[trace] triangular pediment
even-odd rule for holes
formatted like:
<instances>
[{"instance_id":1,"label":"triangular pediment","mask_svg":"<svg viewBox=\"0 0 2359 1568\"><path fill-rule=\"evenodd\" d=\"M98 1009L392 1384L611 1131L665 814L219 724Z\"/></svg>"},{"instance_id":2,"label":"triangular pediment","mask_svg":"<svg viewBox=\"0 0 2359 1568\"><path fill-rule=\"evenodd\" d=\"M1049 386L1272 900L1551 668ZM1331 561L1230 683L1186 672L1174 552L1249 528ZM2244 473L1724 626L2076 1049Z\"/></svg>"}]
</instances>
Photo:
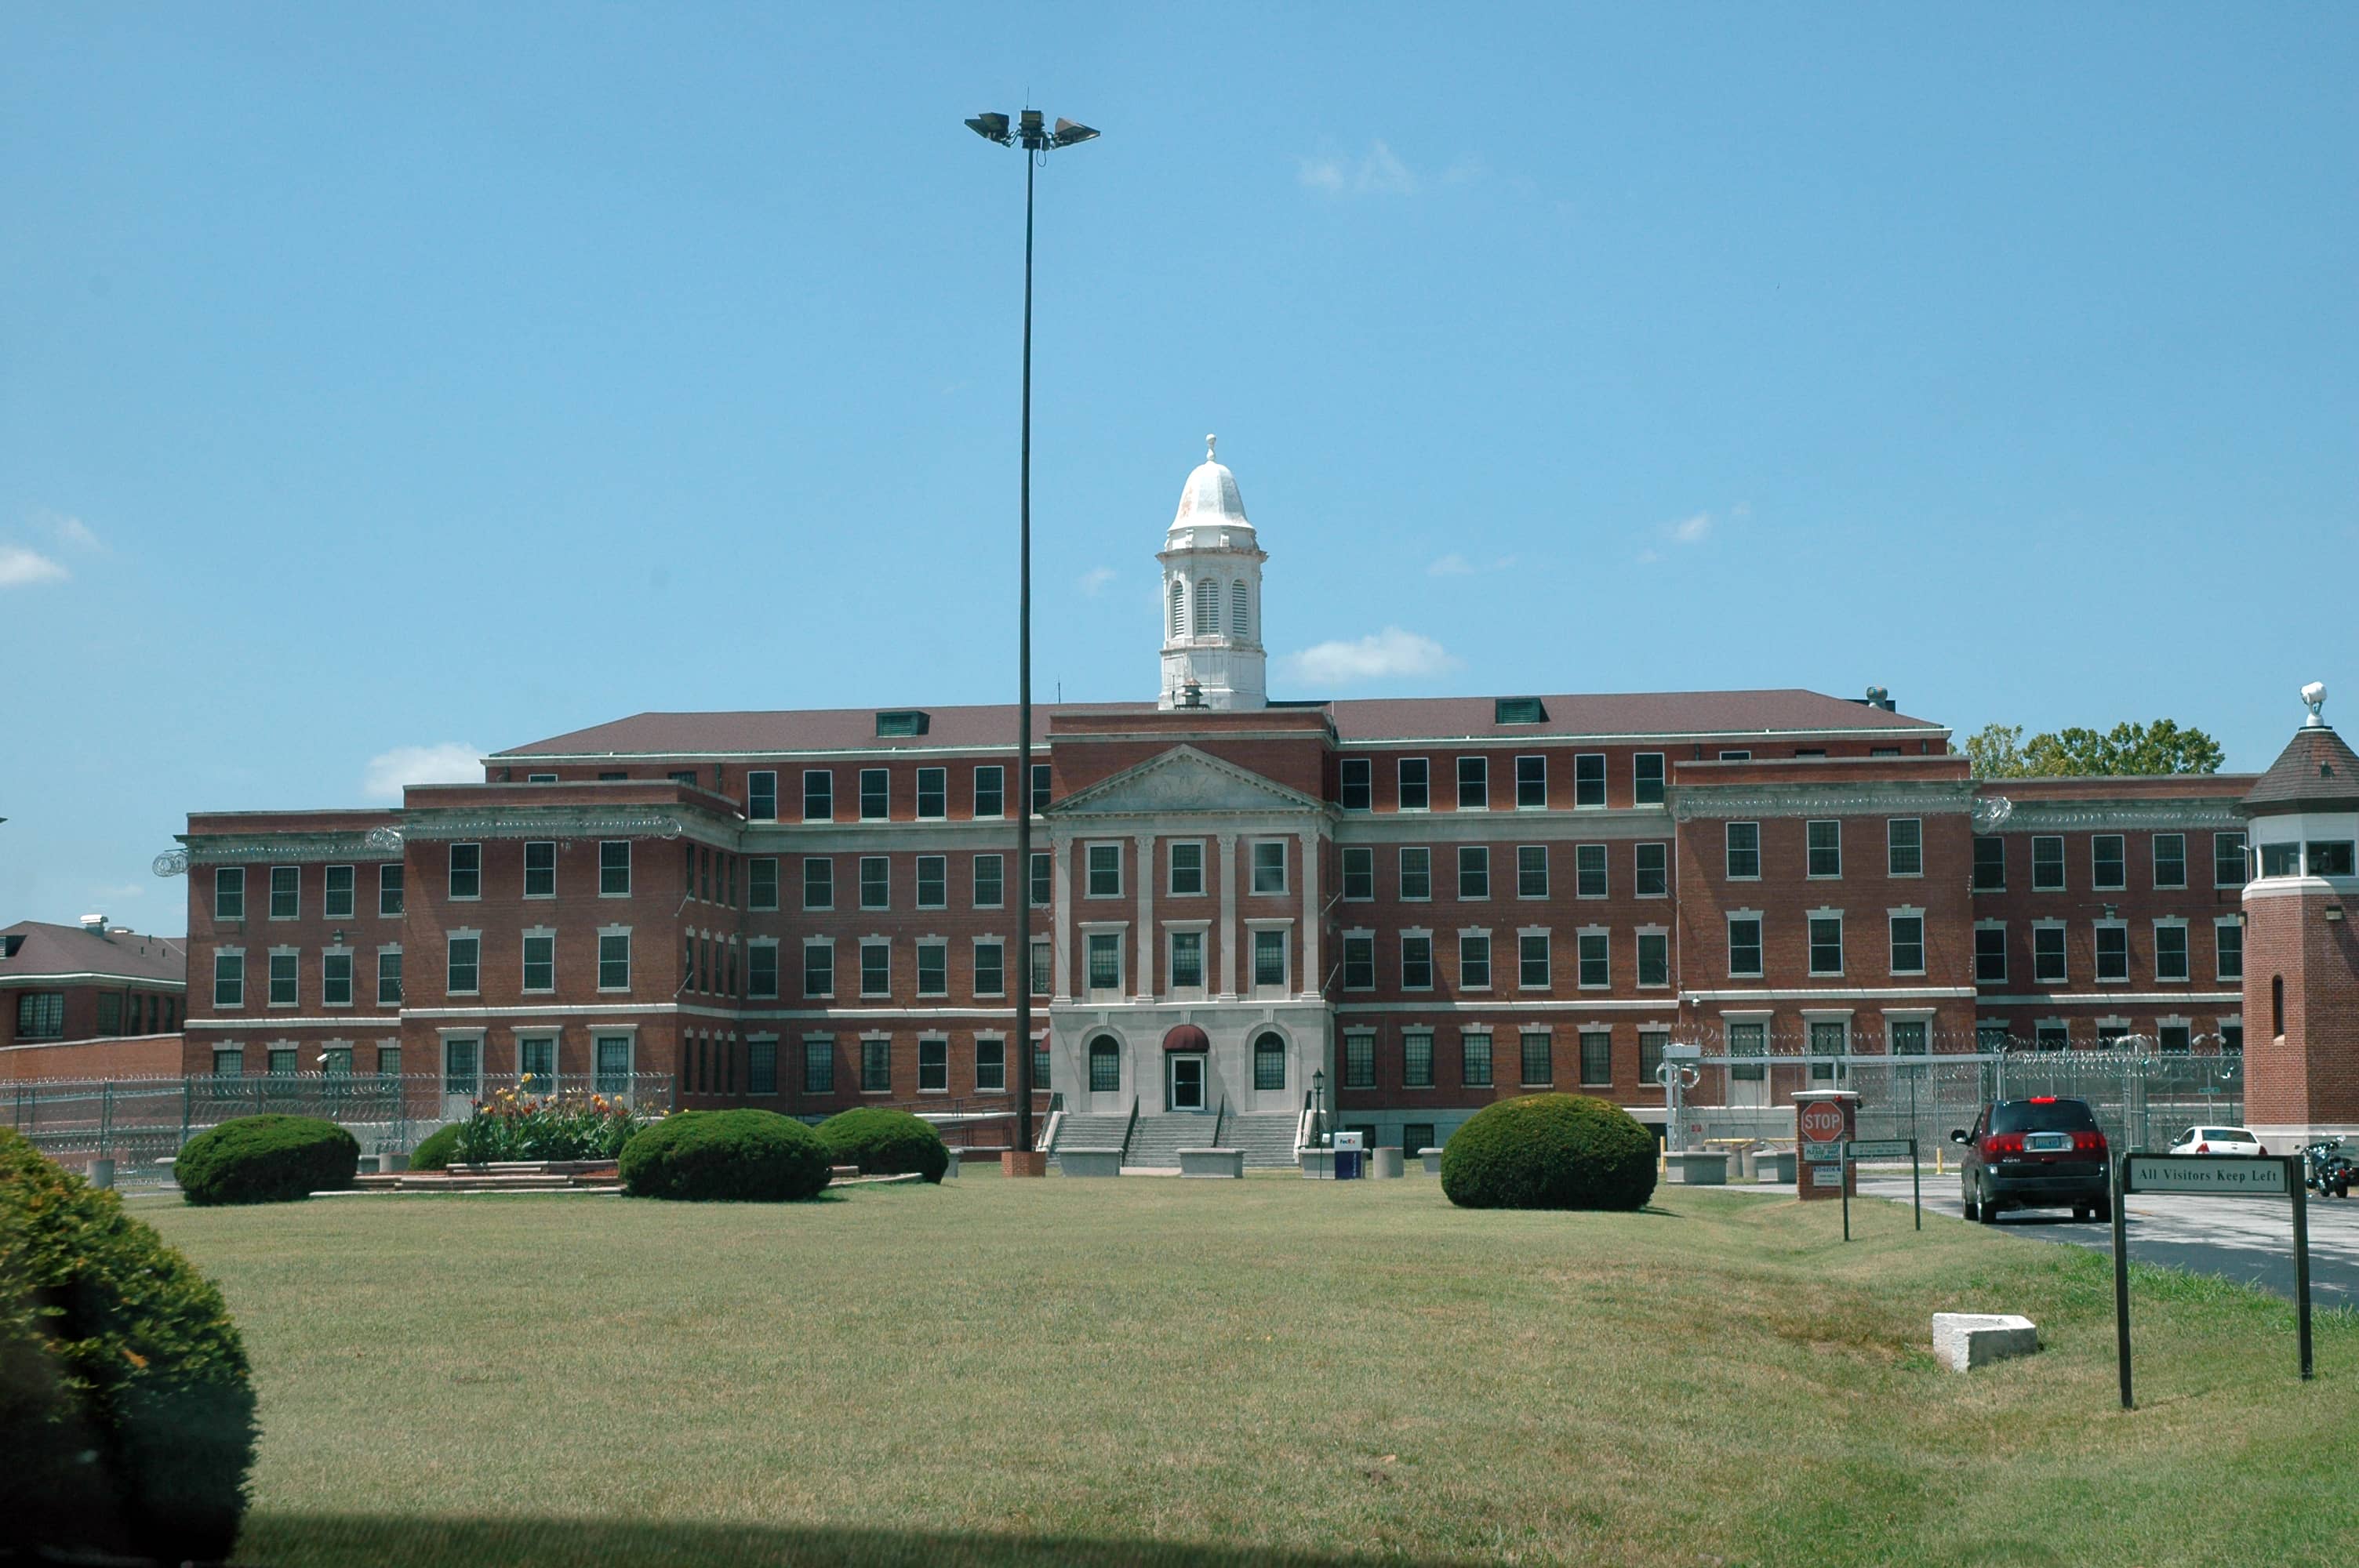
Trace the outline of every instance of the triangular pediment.
<instances>
[{"instance_id":1,"label":"triangular pediment","mask_svg":"<svg viewBox=\"0 0 2359 1568\"><path fill-rule=\"evenodd\" d=\"M1061 818L1196 813L1321 813L1327 807L1317 799L1190 746L1182 744L1078 792L1049 807L1048 815Z\"/></svg>"}]
</instances>

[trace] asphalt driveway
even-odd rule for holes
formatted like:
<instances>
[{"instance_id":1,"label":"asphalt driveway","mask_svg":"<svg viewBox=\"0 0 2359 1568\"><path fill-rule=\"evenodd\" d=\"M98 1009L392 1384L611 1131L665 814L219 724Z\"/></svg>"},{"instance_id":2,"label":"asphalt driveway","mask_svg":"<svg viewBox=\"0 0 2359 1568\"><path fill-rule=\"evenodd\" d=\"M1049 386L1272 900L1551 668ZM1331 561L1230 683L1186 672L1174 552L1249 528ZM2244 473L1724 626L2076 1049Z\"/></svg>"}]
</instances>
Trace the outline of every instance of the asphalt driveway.
<instances>
[{"instance_id":1,"label":"asphalt driveway","mask_svg":"<svg viewBox=\"0 0 2359 1568\"><path fill-rule=\"evenodd\" d=\"M2173 1266L2252 1283L2289 1300L2295 1292L2289 1201L2286 1199L2196 1197L2138 1194L2129 1199L2126 1231L2132 1260ZM2308 1209L2312 1305L2359 1306L2359 1198L2335 1199L2310 1195ZM2083 1246L2111 1255L2110 1218L2085 1223L2074 1221L2069 1210L2002 1214L1992 1228L2011 1236ZM1926 1208L1962 1218L1959 1183L1954 1173L1937 1178L1928 1173L1922 1179ZM1909 1178L1862 1171L1857 1187L1862 1195L1909 1202Z\"/></svg>"}]
</instances>

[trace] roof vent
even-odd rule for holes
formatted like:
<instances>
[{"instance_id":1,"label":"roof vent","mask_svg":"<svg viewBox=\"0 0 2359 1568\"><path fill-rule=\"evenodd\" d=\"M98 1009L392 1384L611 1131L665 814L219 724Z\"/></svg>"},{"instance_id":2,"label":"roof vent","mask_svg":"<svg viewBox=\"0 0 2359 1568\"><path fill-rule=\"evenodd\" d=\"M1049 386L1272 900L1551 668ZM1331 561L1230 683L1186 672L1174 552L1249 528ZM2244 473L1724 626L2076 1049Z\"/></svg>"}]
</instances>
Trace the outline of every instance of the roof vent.
<instances>
[{"instance_id":1,"label":"roof vent","mask_svg":"<svg viewBox=\"0 0 2359 1568\"><path fill-rule=\"evenodd\" d=\"M929 716L922 710L878 710L875 715L875 734L879 737L911 737L928 734L929 727Z\"/></svg>"},{"instance_id":2,"label":"roof vent","mask_svg":"<svg viewBox=\"0 0 2359 1568\"><path fill-rule=\"evenodd\" d=\"M1535 724L1547 721L1548 716L1542 698L1535 697L1495 698L1495 722L1498 724Z\"/></svg>"},{"instance_id":3,"label":"roof vent","mask_svg":"<svg viewBox=\"0 0 2359 1568\"><path fill-rule=\"evenodd\" d=\"M1887 688L1872 685L1866 688L1864 702L1867 707L1887 712L1896 712L1896 707Z\"/></svg>"},{"instance_id":4,"label":"roof vent","mask_svg":"<svg viewBox=\"0 0 2359 1568\"><path fill-rule=\"evenodd\" d=\"M16 933L0 935L0 958L13 957L22 946L25 939L24 933Z\"/></svg>"},{"instance_id":5,"label":"roof vent","mask_svg":"<svg viewBox=\"0 0 2359 1568\"><path fill-rule=\"evenodd\" d=\"M89 914L81 917L80 924L82 930L92 935L105 935L108 924L107 917L102 914Z\"/></svg>"}]
</instances>

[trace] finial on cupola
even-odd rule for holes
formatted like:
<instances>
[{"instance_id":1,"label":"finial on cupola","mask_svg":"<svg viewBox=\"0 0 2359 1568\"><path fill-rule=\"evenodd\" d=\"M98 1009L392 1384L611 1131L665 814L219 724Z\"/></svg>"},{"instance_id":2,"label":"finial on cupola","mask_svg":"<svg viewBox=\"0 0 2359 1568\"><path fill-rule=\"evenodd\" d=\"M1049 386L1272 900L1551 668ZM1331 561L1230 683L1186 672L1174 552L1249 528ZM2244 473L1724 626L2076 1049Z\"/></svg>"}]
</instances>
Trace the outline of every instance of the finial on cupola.
<instances>
[{"instance_id":1,"label":"finial on cupola","mask_svg":"<svg viewBox=\"0 0 2359 1568\"><path fill-rule=\"evenodd\" d=\"M2313 681L2301 687L2300 696L2309 711L2303 724L2303 728L2327 728L2321 710L2328 693L2326 686L2321 682Z\"/></svg>"},{"instance_id":2,"label":"finial on cupola","mask_svg":"<svg viewBox=\"0 0 2359 1568\"><path fill-rule=\"evenodd\" d=\"M1217 436L1209 433L1206 437L1207 452L1206 459L1208 462L1216 460L1216 449Z\"/></svg>"}]
</instances>

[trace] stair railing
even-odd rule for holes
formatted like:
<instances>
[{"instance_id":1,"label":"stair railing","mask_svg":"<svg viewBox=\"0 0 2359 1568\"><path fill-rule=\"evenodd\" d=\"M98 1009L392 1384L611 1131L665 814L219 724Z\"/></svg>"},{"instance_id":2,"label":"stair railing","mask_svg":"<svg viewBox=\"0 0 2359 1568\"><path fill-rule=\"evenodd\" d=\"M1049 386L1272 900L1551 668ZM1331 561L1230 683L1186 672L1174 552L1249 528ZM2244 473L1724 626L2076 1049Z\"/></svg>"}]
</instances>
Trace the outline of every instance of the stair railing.
<instances>
[{"instance_id":1,"label":"stair railing","mask_svg":"<svg viewBox=\"0 0 2359 1568\"><path fill-rule=\"evenodd\" d=\"M1121 1146L1121 1158L1126 1161L1137 1122L1139 1111L1139 1098L1135 1095Z\"/></svg>"},{"instance_id":2,"label":"stair railing","mask_svg":"<svg viewBox=\"0 0 2359 1568\"><path fill-rule=\"evenodd\" d=\"M1216 1148L1221 1147L1221 1132L1228 1109L1228 1099L1223 1092L1216 1116L1210 1146Z\"/></svg>"}]
</instances>

